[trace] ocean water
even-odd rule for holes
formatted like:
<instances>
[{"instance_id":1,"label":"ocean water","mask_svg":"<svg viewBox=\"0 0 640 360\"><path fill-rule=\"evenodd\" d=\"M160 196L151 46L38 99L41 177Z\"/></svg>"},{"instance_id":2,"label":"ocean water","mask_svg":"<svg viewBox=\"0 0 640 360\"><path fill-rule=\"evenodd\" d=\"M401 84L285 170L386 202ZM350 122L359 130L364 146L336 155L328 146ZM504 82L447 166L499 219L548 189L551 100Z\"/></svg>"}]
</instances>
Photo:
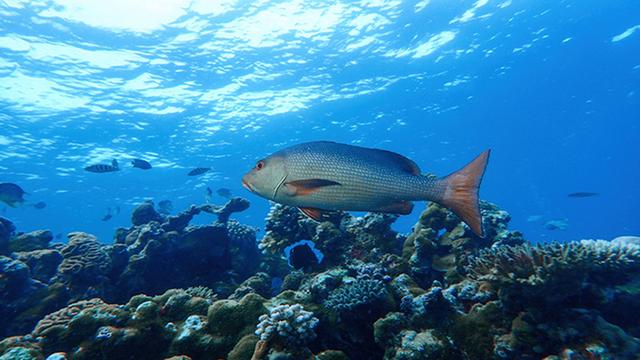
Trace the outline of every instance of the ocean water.
<instances>
[{"instance_id":1,"label":"ocean water","mask_svg":"<svg viewBox=\"0 0 640 360\"><path fill-rule=\"evenodd\" d=\"M130 209L145 199L172 201L176 210L204 201L205 189L228 188L251 201L251 209L240 215L240 220L261 227L269 204L241 188L240 177L260 158L287 145L312 140L329 140L396 151L416 161L424 171L444 175L456 170L486 148L493 151L480 195L511 213L512 227L523 231L530 241L570 240L640 234L636 208L640 200L640 152L637 148L640 113L640 6L637 1L391 1L194 1L83 2L55 1L3 1L0 7L0 181L22 185L30 202L46 201L46 209L0 207L0 215L11 218L22 232L46 227L57 234L78 230L96 233L103 242L110 242L115 227L130 225ZM103 175L82 171L89 164L108 163L118 159L123 171ZM395 226L408 232L423 205L419 203L412 216L405 217ZM149 172L129 167L132 158L145 158L154 166ZM212 171L200 177L186 177L191 167L212 167ZM547 230L544 223L560 219L567 223L566 230ZM579 191L597 192L600 196L570 199L566 194ZM110 208L122 210L109 221L101 221Z\"/></svg>"}]
</instances>

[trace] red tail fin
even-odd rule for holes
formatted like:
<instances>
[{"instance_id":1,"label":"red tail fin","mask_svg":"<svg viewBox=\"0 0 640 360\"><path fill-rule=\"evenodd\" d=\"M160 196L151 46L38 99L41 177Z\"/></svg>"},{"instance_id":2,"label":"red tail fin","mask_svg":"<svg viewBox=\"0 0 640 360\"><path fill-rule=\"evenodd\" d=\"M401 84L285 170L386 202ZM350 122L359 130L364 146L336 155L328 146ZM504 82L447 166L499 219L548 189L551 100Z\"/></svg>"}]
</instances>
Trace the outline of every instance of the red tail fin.
<instances>
[{"instance_id":1,"label":"red tail fin","mask_svg":"<svg viewBox=\"0 0 640 360\"><path fill-rule=\"evenodd\" d=\"M479 188L490 154L490 150L486 150L464 167L442 179L441 181L445 182L445 190L440 202L461 218L478 236L483 237L482 220L479 207Z\"/></svg>"}]
</instances>

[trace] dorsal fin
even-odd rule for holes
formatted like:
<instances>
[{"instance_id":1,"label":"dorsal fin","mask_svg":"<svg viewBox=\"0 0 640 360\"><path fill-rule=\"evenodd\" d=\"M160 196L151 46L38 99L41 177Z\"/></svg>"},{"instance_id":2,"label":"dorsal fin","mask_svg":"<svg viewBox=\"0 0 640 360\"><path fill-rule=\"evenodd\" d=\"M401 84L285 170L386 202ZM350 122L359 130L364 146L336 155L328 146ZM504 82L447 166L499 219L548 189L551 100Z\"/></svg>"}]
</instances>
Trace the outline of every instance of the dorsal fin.
<instances>
[{"instance_id":1,"label":"dorsal fin","mask_svg":"<svg viewBox=\"0 0 640 360\"><path fill-rule=\"evenodd\" d=\"M378 151L389 157L395 161L401 168L403 170L413 175L421 175L421 171L418 165L413 161L404 156L394 152L386 150L380 149L375 149Z\"/></svg>"}]
</instances>

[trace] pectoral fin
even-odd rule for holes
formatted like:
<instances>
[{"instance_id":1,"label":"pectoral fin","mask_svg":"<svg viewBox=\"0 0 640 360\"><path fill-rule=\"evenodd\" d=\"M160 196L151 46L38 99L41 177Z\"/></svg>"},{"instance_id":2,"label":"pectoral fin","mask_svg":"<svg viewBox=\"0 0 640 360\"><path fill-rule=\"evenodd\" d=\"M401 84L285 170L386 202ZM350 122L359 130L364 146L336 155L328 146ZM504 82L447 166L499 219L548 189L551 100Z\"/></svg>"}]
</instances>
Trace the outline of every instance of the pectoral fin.
<instances>
[{"instance_id":1,"label":"pectoral fin","mask_svg":"<svg viewBox=\"0 0 640 360\"><path fill-rule=\"evenodd\" d=\"M303 213L303 214L312 219L319 222L322 221L326 214L323 210L315 208L304 208L302 207L298 209Z\"/></svg>"},{"instance_id":2,"label":"pectoral fin","mask_svg":"<svg viewBox=\"0 0 640 360\"><path fill-rule=\"evenodd\" d=\"M323 179L307 179L303 180L297 180L283 183L289 196L307 195L319 190L324 187L328 186L341 185L340 183L334 181Z\"/></svg>"}]
</instances>

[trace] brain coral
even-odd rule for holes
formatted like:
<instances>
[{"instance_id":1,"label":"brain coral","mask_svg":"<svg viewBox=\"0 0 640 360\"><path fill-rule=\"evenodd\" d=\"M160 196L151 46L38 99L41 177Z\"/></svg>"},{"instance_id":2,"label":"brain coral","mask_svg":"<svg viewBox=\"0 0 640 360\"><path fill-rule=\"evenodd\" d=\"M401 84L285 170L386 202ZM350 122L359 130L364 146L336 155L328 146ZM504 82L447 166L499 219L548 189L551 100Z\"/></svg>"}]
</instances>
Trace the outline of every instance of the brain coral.
<instances>
[{"instance_id":1,"label":"brain coral","mask_svg":"<svg viewBox=\"0 0 640 360\"><path fill-rule=\"evenodd\" d=\"M66 307L47 315L41 320L40 320L31 334L36 337L42 336L46 336L54 330L65 330L68 326L70 321L84 310L99 307L109 306L97 297L93 299L80 301L71 304Z\"/></svg>"},{"instance_id":2,"label":"brain coral","mask_svg":"<svg viewBox=\"0 0 640 360\"><path fill-rule=\"evenodd\" d=\"M81 277L87 281L108 273L111 267L110 258L108 254L97 240L95 236L80 232L74 232L69 234L69 241L67 245L60 250L64 258L58 269L58 273L65 279L70 280L75 277Z\"/></svg>"}]
</instances>

